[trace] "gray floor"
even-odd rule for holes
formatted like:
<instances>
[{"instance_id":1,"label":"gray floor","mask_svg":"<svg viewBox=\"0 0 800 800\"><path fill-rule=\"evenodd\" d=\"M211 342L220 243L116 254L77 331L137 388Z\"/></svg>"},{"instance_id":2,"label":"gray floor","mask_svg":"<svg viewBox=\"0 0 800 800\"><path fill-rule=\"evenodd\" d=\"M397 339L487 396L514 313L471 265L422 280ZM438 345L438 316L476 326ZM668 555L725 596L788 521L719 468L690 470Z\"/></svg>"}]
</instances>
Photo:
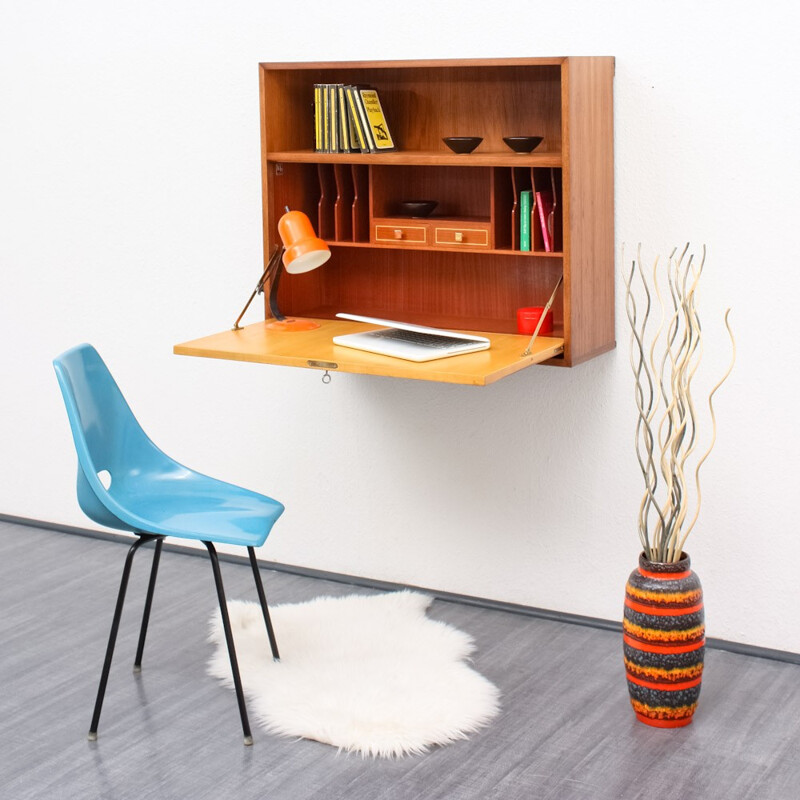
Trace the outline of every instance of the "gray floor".
<instances>
[{"instance_id":1,"label":"gray floor","mask_svg":"<svg viewBox=\"0 0 800 800\"><path fill-rule=\"evenodd\" d=\"M135 678L131 670L150 557L147 552L133 573L97 742L87 742L86 734L126 547L117 543L0 522L0 681L0 798L100 798L332 800L469 800L652 798L794 799L800 796L800 666L709 650L699 710L692 726L678 731L654 730L635 722L627 699L618 634L436 600L429 614L471 633L477 640L475 667L502 689L503 713L491 727L467 740L422 755L391 761L364 760L312 741L280 739L255 728L255 746L244 748L234 696L204 673L211 646L205 642L205 623L216 602L208 560L179 553L164 552L142 674ZM368 590L277 572L263 571L268 597L275 604ZM255 599L251 573L246 565L222 563L229 598Z\"/></svg>"}]
</instances>

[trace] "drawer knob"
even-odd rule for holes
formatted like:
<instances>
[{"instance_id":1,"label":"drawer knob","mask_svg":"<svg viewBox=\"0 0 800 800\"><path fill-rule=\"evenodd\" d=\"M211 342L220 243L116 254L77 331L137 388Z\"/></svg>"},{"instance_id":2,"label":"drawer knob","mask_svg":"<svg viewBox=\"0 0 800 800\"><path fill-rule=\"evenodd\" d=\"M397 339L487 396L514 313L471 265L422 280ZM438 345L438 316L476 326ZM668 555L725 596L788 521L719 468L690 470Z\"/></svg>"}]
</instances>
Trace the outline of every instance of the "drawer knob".
<instances>
[{"instance_id":1,"label":"drawer knob","mask_svg":"<svg viewBox=\"0 0 800 800\"><path fill-rule=\"evenodd\" d=\"M461 231L457 231L454 236L455 240L455 241L460 243L463 242L463 234Z\"/></svg>"},{"instance_id":2,"label":"drawer knob","mask_svg":"<svg viewBox=\"0 0 800 800\"><path fill-rule=\"evenodd\" d=\"M401 229L395 229L394 232L394 238L400 241L403 237L403 230Z\"/></svg>"}]
</instances>

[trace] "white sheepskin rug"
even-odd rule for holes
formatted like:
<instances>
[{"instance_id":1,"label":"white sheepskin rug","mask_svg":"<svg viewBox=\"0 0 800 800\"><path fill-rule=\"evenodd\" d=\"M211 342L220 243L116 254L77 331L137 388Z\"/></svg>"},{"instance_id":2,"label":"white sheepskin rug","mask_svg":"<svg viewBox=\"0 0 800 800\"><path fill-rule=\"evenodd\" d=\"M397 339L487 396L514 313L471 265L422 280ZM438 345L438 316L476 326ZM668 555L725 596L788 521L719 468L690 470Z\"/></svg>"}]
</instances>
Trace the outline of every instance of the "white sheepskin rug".
<instances>
[{"instance_id":1,"label":"white sheepskin rug","mask_svg":"<svg viewBox=\"0 0 800 800\"><path fill-rule=\"evenodd\" d=\"M270 732L289 737L302 737L326 743L343 750L371 756L392 757L427 751L431 747L461 739L489 723L499 711L499 692L493 684L464 663L475 647L471 636L449 625L425 617L432 598L418 593L405 591L371 596L322 597L306 603L277 606L270 611L281 657L280 663L272 659L261 609L256 602L232 601L228 604L242 681L251 716ZM211 620L210 640L216 645L208 672L233 689L229 660L218 610Z\"/></svg>"}]
</instances>

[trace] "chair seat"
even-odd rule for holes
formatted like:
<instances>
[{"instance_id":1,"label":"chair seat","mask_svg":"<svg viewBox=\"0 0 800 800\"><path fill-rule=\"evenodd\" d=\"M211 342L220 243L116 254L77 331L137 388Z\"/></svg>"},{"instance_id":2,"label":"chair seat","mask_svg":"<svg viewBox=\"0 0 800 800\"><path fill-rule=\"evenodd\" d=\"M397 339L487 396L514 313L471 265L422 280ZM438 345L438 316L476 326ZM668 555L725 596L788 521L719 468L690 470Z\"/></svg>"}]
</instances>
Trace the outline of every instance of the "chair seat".
<instances>
[{"instance_id":1,"label":"chair seat","mask_svg":"<svg viewBox=\"0 0 800 800\"><path fill-rule=\"evenodd\" d=\"M182 468L166 474L160 473L153 477L130 475L113 482L107 494L118 507L113 512L133 529L149 533L251 547L262 546L273 525L284 509L283 504L267 496Z\"/></svg>"}]
</instances>

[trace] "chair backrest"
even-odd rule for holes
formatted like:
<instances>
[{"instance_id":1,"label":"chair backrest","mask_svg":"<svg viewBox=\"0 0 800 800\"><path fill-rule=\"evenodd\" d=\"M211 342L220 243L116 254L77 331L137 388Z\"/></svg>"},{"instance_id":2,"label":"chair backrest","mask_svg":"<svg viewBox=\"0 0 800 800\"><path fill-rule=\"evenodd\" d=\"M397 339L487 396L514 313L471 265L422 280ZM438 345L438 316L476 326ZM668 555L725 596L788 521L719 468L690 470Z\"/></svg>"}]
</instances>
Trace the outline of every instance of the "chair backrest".
<instances>
[{"instance_id":1,"label":"chair backrest","mask_svg":"<svg viewBox=\"0 0 800 800\"><path fill-rule=\"evenodd\" d=\"M82 344L63 353L53 361L60 388L63 396L79 461L77 486L78 500L82 509L90 518L103 525L129 530L136 527L120 519L117 506L99 474L107 472L112 486L134 470L152 466L166 458L147 436L137 421L102 358L91 345Z\"/></svg>"}]
</instances>

